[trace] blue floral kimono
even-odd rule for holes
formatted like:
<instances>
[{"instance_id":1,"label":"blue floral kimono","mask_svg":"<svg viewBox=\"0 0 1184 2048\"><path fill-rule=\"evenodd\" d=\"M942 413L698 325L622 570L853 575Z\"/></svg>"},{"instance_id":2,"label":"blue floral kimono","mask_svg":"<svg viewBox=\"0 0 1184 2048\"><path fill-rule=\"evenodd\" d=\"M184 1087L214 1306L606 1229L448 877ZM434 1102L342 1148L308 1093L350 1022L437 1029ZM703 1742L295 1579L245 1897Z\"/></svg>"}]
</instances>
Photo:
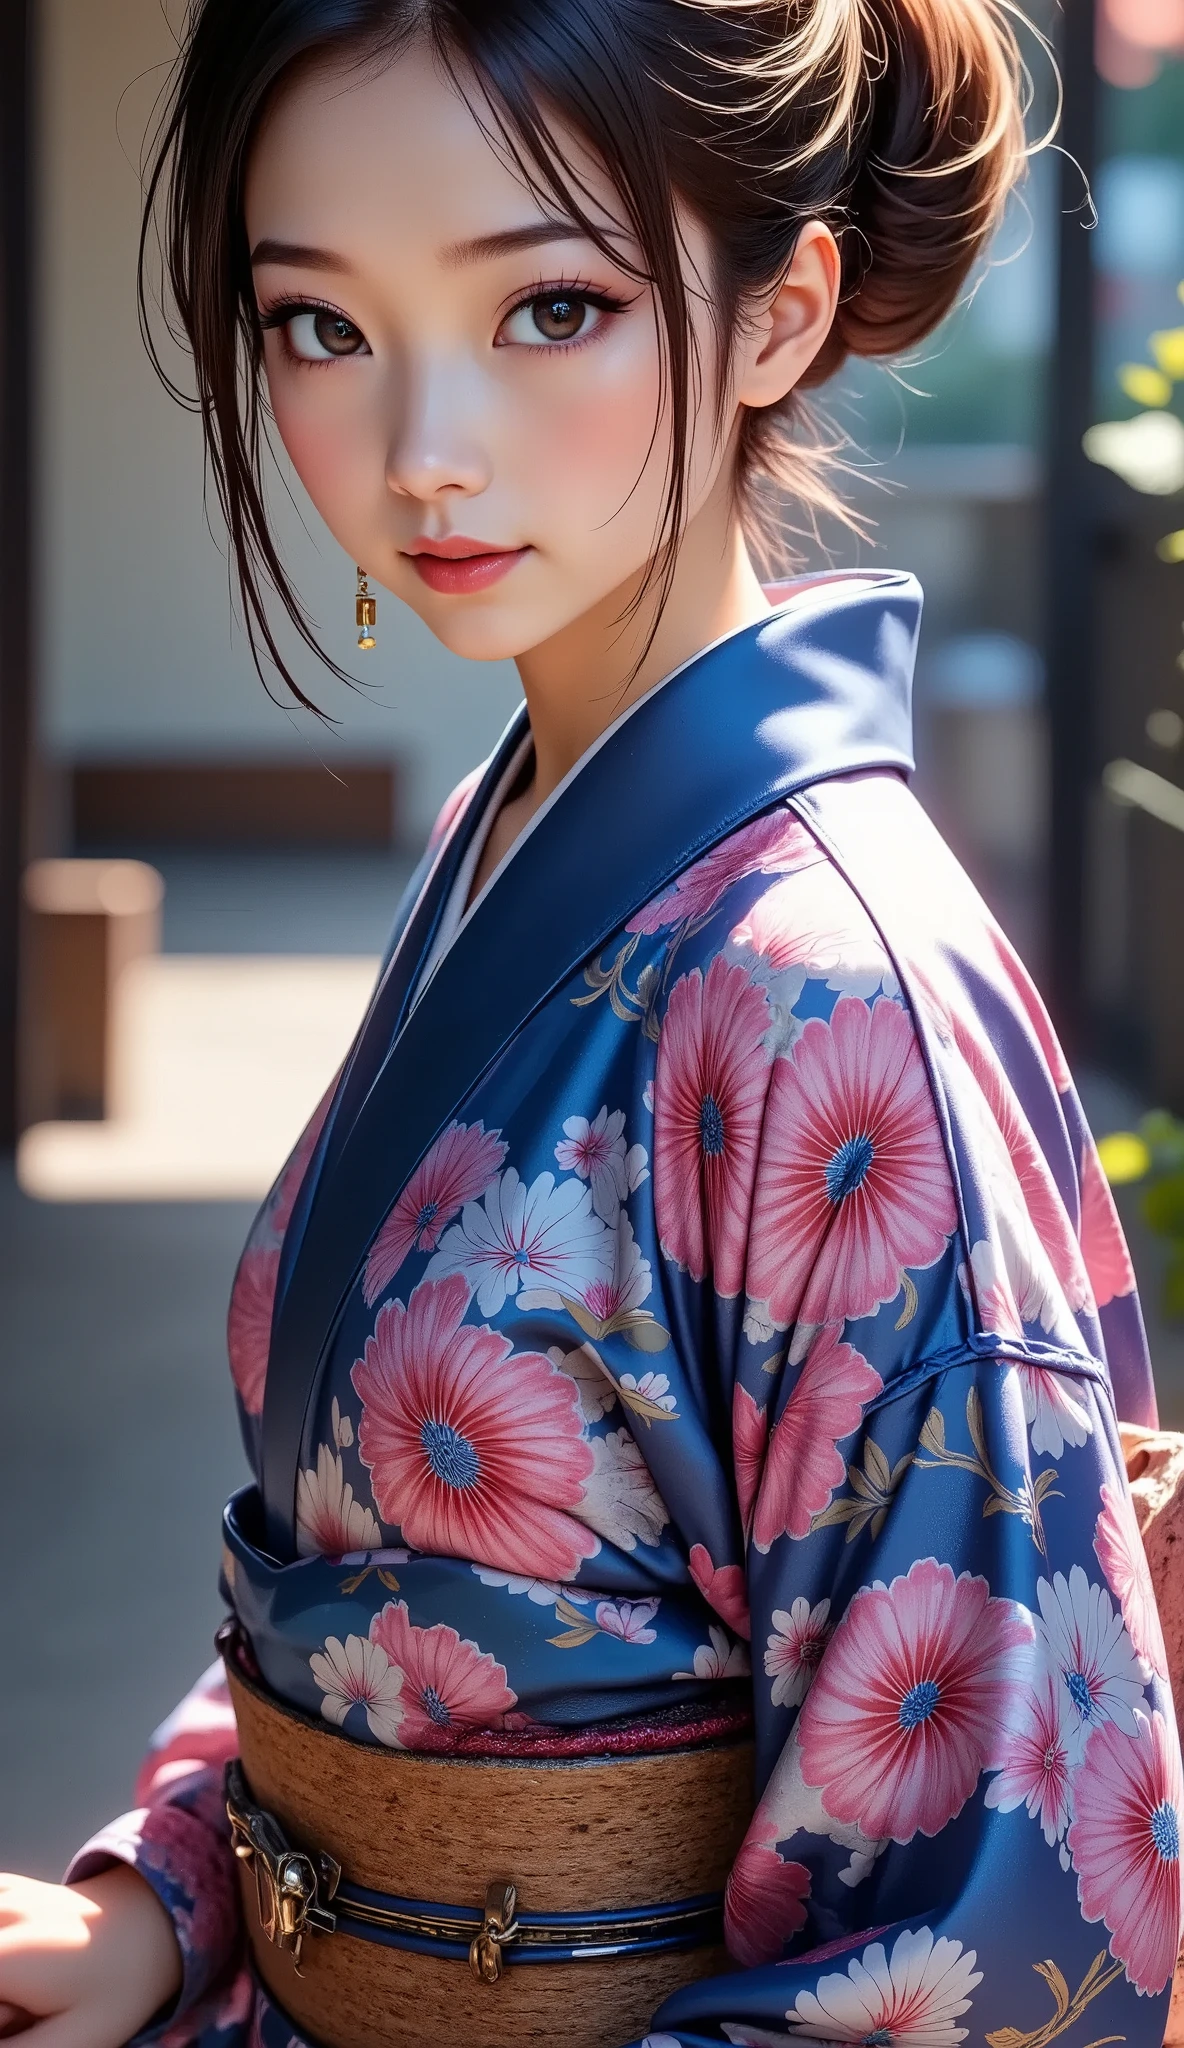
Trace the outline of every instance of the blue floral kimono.
<instances>
[{"instance_id":1,"label":"blue floral kimono","mask_svg":"<svg viewBox=\"0 0 1184 2048\"><path fill-rule=\"evenodd\" d=\"M1132 1270L1097 1157L1047 1016L1009 945L909 791L909 685L921 597L909 577L867 576L807 582L769 617L701 654L617 722L535 820L423 978L450 889L488 801L528 736L520 713L486 771L449 806L401 913L400 934L343 1077L259 1214L235 1282L230 1357L259 1486L232 1500L225 1519L225 1589L274 1692L367 1742L436 1752L541 1724L576 1728L743 1692L755 1712L758 1808L727 1888L726 1935L734 1971L690 1985L655 2014L647 2048L799 2040L1040 2048L1067 2030L1147 2048L1161 2042L1181 1930L1181 1765L1160 1625L1126 1483L1116 1419L1153 1423L1154 1400ZM174 1916L187 1971L168 2041L289 2043L290 2027L247 1978L219 1777L234 1736L224 1692L210 1676L157 1737L138 1809L87 1846L73 1874L133 1859Z\"/></svg>"}]
</instances>

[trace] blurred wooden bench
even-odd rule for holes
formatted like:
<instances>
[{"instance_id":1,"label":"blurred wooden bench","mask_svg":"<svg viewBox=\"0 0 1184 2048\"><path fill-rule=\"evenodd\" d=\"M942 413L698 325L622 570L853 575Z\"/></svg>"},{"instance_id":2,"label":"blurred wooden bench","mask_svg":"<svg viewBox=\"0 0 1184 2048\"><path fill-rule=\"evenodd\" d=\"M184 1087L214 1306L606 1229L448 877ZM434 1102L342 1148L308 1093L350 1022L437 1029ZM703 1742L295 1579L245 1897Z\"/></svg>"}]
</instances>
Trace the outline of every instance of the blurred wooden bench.
<instances>
[{"instance_id":1,"label":"blurred wooden bench","mask_svg":"<svg viewBox=\"0 0 1184 2048\"><path fill-rule=\"evenodd\" d=\"M119 980L130 963L160 950L163 881L155 869L143 862L117 859L44 859L29 864L23 879L23 936L21 1092L23 1124L62 1119L101 1118L112 1114L114 1001Z\"/></svg>"}]
</instances>

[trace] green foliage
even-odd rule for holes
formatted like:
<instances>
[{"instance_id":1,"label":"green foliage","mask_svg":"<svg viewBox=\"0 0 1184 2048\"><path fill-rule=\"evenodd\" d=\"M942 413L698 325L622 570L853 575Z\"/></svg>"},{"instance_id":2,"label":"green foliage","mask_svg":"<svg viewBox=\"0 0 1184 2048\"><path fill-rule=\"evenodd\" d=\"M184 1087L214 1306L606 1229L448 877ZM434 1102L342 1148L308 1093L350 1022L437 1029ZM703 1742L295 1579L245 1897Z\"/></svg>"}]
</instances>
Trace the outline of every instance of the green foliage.
<instances>
[{"instance_id":1,"label":"green foliage","mask_svg":"<svg viewBox=\"0 0 1184 2048\"><path fill-rule=\"evenodd\" d=\"M1142 1119L1137 1132L1117 1132L1101 1141L1098 1152L1112 1184L1141 1184L1140 1212L1151 1230L1166 1241L1171 1251L1164 1279L1163 1308L1168 1319L1184 1321L1184 1122L1165 1111L1153 1111Z\"/></svg>"}]
</instances>

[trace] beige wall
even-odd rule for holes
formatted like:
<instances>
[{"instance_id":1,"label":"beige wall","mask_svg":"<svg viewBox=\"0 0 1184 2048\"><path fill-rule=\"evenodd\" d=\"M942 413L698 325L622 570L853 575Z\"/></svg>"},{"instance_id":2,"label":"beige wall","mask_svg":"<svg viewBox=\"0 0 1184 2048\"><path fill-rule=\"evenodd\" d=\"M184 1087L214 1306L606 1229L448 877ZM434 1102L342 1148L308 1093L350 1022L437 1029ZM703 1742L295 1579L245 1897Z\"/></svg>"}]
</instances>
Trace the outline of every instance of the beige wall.
<instances>
[{"instance_id":1,"label":"beige wall","mask_svg":"<svg viewBox=\"0 0 1184 2048\"><path fill-rule=\"evenodd\" d=\"M320 677L307 656L298 670L314 697L342 719L340 739L267 699L232 620L224 553L206 528L198 427L160 389L143 352L135 321L134 280L141 143L169 65L181 0L41 0L42 149L39 244L42 266L37 332L40 338L43 726L47 748L57 756L305 753L310 744L329 760L343 748L401 754L411 764L409 830L422 832L448 788L489 746L517 699L516 679L510 665L468 666L447 655L394 599L380 600L379 650L360 659L352 647L352 567L308 505L283 506L279 524L286 558L332 652L374 685L363 700Z\"/></svg>"}]
</instances>

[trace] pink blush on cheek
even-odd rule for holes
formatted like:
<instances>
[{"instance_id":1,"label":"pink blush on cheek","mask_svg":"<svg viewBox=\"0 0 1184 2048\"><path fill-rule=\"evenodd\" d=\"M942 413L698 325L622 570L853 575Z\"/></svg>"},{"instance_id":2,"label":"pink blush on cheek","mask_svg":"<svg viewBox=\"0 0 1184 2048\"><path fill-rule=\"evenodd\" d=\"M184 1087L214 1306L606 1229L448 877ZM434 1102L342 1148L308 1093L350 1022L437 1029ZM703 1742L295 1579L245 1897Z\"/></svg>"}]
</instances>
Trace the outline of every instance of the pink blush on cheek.
<instances>
[{"instance_id":1,"label":"pink blush on cheek","mask_svg":"<svg viewBox=\"0 0 1184 2048\"><path fill-rule=\"evenodd\" d=\"M317 418L315 406L307 409L283 391L283 370L271 383L272 410L280 440L308 496L336 539L350 552L358 551L358 510L374 501L376 477L373 457L367 462L366 451L377 445L374 430L348 418L335 418L328 409ZM318 379L321 373L316 371L296 373ZM376 475L380 492L383 488L381 466Z\"/></svg>"},{"instance_id":2,"label":"pink blush on cheek","mask_svg":"<svg viewBox=\"0 0 1184 2048\"><path fill-rule=\"evenodd\" d=\"M650 534L663 491L663 433L653 436L659 393L651 381L622 377L613 388L565 404L558 402L538 409L520 447L532 450L520 469L541 516L543 546L552 514L561 530L586 525L590 544L613 548L614 524L633 525L639 517Z\"/></svg>"}]
</instances>

